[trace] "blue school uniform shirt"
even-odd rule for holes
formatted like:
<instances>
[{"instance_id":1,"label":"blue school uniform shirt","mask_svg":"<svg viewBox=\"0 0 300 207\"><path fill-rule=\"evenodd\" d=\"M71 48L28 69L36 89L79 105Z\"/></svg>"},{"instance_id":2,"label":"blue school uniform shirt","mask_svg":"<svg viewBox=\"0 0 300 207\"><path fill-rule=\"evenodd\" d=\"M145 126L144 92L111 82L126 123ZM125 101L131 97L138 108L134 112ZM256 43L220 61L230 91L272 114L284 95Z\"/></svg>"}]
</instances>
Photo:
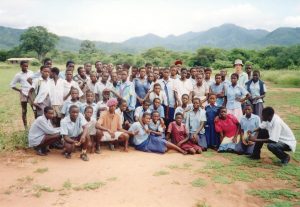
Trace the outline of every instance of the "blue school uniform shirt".
<instances>
[{"instance_id":1,"label":"blue school uniform shirt","mask_svg":"<svg viewBox=\"0 0 300 207\"><path fill-rule=\"evenodd\" d=\"M82 111L80 110L82 105L83 104L79 101L73 102L70 100L66 100L63 105L62 110L61 108L61 113L65 115L66 116L70 115L69 114L69 110L72 105L74 105L78 106L80 112Z\"/></svg>"},{"instance_id":2,"label":"blue school uniform shirt","mask_svg":"<svg viewBox=\"0 0 300 207\"><path fill-rule=\"evenodd\" d=\"M224 84L220 83L219 85L216 85L216 83L212 83L214 84L210 85L210 88L212 92L216 94L220 94L223 91L225 91L224 86L225 88ZM217 106L222 106L224 102L224 98L217 98L216 103Z\"/></svg>"},{"instance_id":3,"label":"blue school uniform shirt","mask_svg":"<svg viewBox=\"0 0 300 207\"><path fill-rule=\"evenodd\" d=\"M92 104L89 104L85 102L86 103L82 103L81 106L80 111L83 115L85 110L85 109L87 106L91 106L93 109L93 113L92 118L96 119L97 121L97 114L99 107L99 105L93 102Z\"/></svg>"},{"instance_id":4,"label":"blue school uniform shirt","mask_svg":"<svg viewBox=\"0 0 300 207\"><path fill-rule=\"evenodd\" d=\"M228 86L225 91L225 96L227 96L227 101L226 108L231 110L241 108L241 103L235 99L237 98L241 98L245 97L248 93L246 89L245 88L238 85L235 85L233 88L232 84Z\"/></svg>"},{"instance_id":5,"label":"blue school uniform shirt","mask_svg":"<svg viewBox=\"0 0 300 207\"><path fill-rule=\"evenodd\" d=\"M151 114L153 111L157 111L160 115L160 118L165 118L164 111L164 109L162 105L161 105L156 109L155 110L153 105L150 105L149 110L150 108Z\"/></svg>"},{"instance_id":6,"label":"blue school uniform shirt","mask_svg":"<svg viewBox=\"0 0 300 207\"><path fill-rule=\"evenodd\" d=\"M193 104L188 104L186 108L184 109L183 110L182 106L180 106L175 109L174 116L174 121L177 113L181 113L182 113L182 115L185 110L187 111L184 115L182 122L182 123L186 123L186 113L191 110L193 110Z\"/></svg>"},{"instance_id":7,"label":"blue school uniform shirt","mask_svg":"<svg viewBox=\"0 0 300 207\"><path fill-rule=\"evenodd\" d=\"M150 84L147 79L144 79L142 82L140 78L135 78L133 82L135 87L135 91L136 95L143 99L146 95L147 94L150 87Z\"/></svg>"},{"instance_id":8,"label":"blue school uniform shirt","mask_svg":"<svg viewBox=\"0 0 300 207\"><path fill-rule=\"evenodd\" d=\"M194 111L190 111L186 113L186 128L188 129L189 133L195 133L198 128L200 127L200 123L202 122L206 122L206 113L204 109L199 108L199 110L195 113ZM203 126L203 128L200 132L200 134L204 134L205 133L205 129Z\"/></svg>"},{"instance_id":9,"label":"blue school uniform shirt","mask_svg":"<svg viewBox=\"0 0 300 207\"><path fill-rule=\"evenodd\" d=\"M125 100L126 100L128 107L129 110L134 110L136 105L136 96L134 88L134 84L132 82L128 81L124 82L119 82L117 86L117 90L120 96Z\"/></svg>"},{"instance_id":10,"label":"blue school uniform shirt","mask_svg":"<svg viewBox=\"0 0 300 207\"><path fill-rule=\"evenodd\" d=\"M136 122L132 124L128 131L135 133L137 130L138 132L138 134L134 135L133 142L135 145L139 145L148 139L149 135L150 134L147 134L140 122ZM149 126L145 125L145 129L148 129L148 127Z\"/></svg>"},{"instance_id":11,"label":"blue school uniform shirt","mask_svg":"<svg viewBox=\"0 0 300 207\"><path fill-rule=\"evenodd\" d=\"M77 118L75 122L71 121L70 117L69 115L62 119L60 125L60 131L61 135L69 136L71 138L78 137L81 133L83 130L83 128L81 128L87 124L87 123L83 115L79 113Z\"/></svg>"},{"instance_id":12,"label":"blue school uniform shirt","mask_svg":"<svg viewBox=\"0 0 300 207\"><path fill-rule=\"evenodd\" d=\"M242 116L240 120L240 123L242 131L246 134L248 130L252 131L258 128L259 128L260 122L261 124L260 117L254 114L251 114L250 118L247 118L246 115ZM256 133L254 132L251 134L253 135Z\"/></svg>"}]
</instances>

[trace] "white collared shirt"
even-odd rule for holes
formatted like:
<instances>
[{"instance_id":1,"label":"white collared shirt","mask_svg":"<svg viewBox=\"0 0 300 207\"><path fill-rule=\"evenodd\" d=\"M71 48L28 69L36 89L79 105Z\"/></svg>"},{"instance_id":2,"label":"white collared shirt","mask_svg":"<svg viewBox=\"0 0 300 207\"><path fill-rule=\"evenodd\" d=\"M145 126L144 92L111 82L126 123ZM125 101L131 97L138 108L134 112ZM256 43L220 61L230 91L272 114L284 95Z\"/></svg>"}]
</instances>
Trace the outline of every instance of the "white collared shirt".
<instances>
[{"instance_id":1,"label":"white collared shirt","mask_svg":"<svg viewBox=\"0 0 300 207\"><path fill-rule=\"evenodd\" d=\"M64 88L66 80L59 78L58 79L56 83L55 83L54 79L50 79L49 82L49 96L51 104L51 105L55 105L62 106L64 101Z\"/></svg>"},{"instance_id":2,"label":"white collared shirt","mask_svg":"<svg viewBox=\"0 0 300 207\"><path fill-rule=\"evenodd\" d=\"M49 84L49 79L44 79L42 77L35 79L33 82L32 87L35 91L36 95L34 102L35 103L41 103L46 99L49 94L50 89Z\"/></svg>"},{"instance_id":3,"label":"white collared shirt","mask_svg":"<svg viewBox=\"0 0 300 207\"><path fill-rule=\"evenodd\" d=\"M182 79L177 79L175 83L175 84L177 91L179 100L180 98L181 100L182 95L185 94L189 95L191 93L189 92L193 90L193 85L190 79L186 79L185 81L180 80Z\"/></svg>"},{"instance_id":4,"label":"white collared shirt","mask_svg":"<svg viewBox=\"0 0 300 207\"><path fill-rule=\"evenodd\" d=\"M22 71L16 74L10 84L11 89L12 88L17 86L16 85L18 82L21 86L21 90L22 94L25 94L23 95L28 96L28 93L31 87L31 86L28 82L27 80L29 77L30 79L33 74L33 72L29 70L26 73L22 72Z\"/></svg>"},{"instance_id":5,"label":"white collared shirt","mask_svg":"<svg viewBox=\"0 0 300 207\"><path fill-rule=\"evenodd\" d=\"M69 115L64 118L61 120L61 124L60 131L61 135L65 135L71 137L71 138L79 136L83 130L83 128L81 128L87 124L86 118L85 120L84 116L80 113L79 113L77 118L75 122L74 122L71 120Z\"/></svg>"},{"instance_id":6,"label":"white collared shirt","mask_svg":"<svg viewBox=\"0 0 300 207\"><path fill-rule=\"evenodd\" d=\"M64 90L64 98L70 91L72 86L77 89L78 89L79 93L79 97L80 97L84 94L83 93L78 84L76 81L72 80L71 82L65 81ZM71 96L69 96L67 100L70 100L71 98Z\"/></svg>"},{"instance_id":7,"label":"white collared shirt","mask_svg":"<svg viewBox=\"0 0 300 207\"><path fill-rule=\"evenodd\" d=\"M268 130L269 135L269 139L275 142L281 142L287 144L294 153L296 149L296 140L294 135L292 131L282 119L276 114L275 113L271 121L264 121L260 124L259 128Z\"/></svg>"},{"instance_id":8,"label":"white collared shirt","mask_svg":"<svg viewBox=\"0 0 300 207\"><path fill-rule=\"evenodd\" d=\"M103 97L102 96L103 90L106 89L112 89L113 87L112 83L108 81L105 83L107 84L105 84L100 81L96 83L94 89L93 93L94 91L94 93L99 95L99 100L102 100Z\"/></svg>"},{"instance_id":9,"label":"white collared shirt","mask_svg":"<svg viewBox=\"0 0 300 207\"><path fill-rule=\"evenodd\" d=\"M51 122L51 120L46 118L45 115L41 115L43 116L39 116L33 123L30 128L28 136L29 146L29 147L33 147L37 146L41 143L43 139L46 134L50 135L55 134L60 132L60 128L54 128Z\"/></svg>"}]
</instances>

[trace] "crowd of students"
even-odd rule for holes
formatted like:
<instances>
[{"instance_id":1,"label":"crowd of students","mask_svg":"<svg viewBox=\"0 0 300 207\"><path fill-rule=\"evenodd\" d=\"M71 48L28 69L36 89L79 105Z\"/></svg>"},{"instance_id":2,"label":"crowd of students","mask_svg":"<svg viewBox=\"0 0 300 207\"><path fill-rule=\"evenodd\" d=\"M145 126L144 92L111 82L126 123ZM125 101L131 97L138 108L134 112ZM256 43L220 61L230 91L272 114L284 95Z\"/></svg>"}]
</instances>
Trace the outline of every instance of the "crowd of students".
<instances>
[{"instance_id":1,"label":"crowd of students","mask_svg":"<svg viewBox=\"0 0 300 207\"><path fill-rule=\"evenodd\" d=\"M71 154L77 149L81 150L80 158L85 161L89 160L88 153L100 153L100 146L107 146L112 150L121 145L127 152L130 145L141 151L148 152L164 153L169 149L173 149L183 154L199 154L211 148L220 152L230 152L249 155L251 159L260 159L260 153L263 143L267 143L268 149L278 157L284 165L290 161L290 156L284 151L295 151L296 145L296 140L291 130L274 111L272 107L263 107L263 100L266 95L266 85L260 78L260 72L252 69L252 65L247 65L243 71L244 66L242 61L238 59L234 61L234 72L228 77L224 68L212 77L212 69L199 66L188 69L182 66L181 61L176 61L174 65L166 68L155 67L148 63L143 67L138 68L127 64L120 65L104 64L100 61L96 62L94 71L91 63L87 63L75 70L75 64L72 60L67 62L65 71L52 66L52 59L46 58L38 72L34 73L28 69L28 62L24 61L20 63L21 71L16 75L10 84L11 88L19 92L22 111L22 118L25 128L27 128L27 103L29 103L35 114L35 120L30 128L28 136L29 146L34 148L38 155L46 155L49 151L49 146L63 149L63 155L67 158L71 158ZM21 87L17 87L18 82Z\"/></svg>"}]
</instances>

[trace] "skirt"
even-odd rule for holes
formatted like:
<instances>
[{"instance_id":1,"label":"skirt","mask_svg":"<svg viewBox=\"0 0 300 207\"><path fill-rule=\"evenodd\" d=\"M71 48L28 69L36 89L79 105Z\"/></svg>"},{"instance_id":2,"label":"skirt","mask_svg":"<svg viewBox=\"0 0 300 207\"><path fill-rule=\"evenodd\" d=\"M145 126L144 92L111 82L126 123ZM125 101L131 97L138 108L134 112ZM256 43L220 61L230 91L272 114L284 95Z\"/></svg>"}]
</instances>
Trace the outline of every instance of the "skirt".
<instances>
[{"instance_id":1,"label":"skirt","mask_svg":"<svg viewBox=\"0 0 300 207\"><path fill-rule=\"evenodd\" d=\"M233 137L224 137L223 140L218 149L218 152L231 151L236 151L236 148L238 142L239 144L239 140L237 137L237 143L233 143Z\"/></svg>"},{"instance_id":2,"label":"skirt","mask_svg":"<svg viewBox=\"0 0 300 207\"><path fill-rule=\"evenodd\" d=\"M158 136L150 135L149 135L148 139L144 141L144 142L139 145L136 145L135 148L137 150L147 152L164 153L166 152L167 148L166 144L167 142L166 140Z\"/></svg>"}]
</instances>

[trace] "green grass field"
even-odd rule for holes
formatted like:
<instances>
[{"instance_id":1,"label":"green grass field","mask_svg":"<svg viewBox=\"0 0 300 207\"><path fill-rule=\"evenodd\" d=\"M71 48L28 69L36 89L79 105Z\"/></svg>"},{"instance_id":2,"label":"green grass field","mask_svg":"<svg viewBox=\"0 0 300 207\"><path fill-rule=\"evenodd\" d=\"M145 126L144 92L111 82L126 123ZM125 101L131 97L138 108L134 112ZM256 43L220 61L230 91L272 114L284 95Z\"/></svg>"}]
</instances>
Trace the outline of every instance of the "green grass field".
<instances>
[{"instance_id":1,"label":"green grass field","mask_svg":"<svg viewBox=\"0 0 300 207\"><path fill-rule=\"evenodd\" d=\"M260 161L250 161L245 157L232 154L218 154L212 151L206 152L198 158L198 162L206 162L204 168L195 171L195 173L210 173L212 182L226 185L230 185L235 182L251 182L256 179L261 178L270 178L286 183L285 189L263 189L246 191L250 195L257 196L263 199L270 206L295 206L299 205L300 179L300 149L299 145L300 141L300 93L298 89L287 88L288 86L299 87L299 82L289 82L285 80L281 82L272 81L272 77L279 79L282 71L262 71L262 77L265 77L268 83L268 92L265 101L265 106L273 106L276 110L292 129L298 141L298 147L296 153L292 154L292 163L286 167L281 167L273 155L264 148L263 155L267 159L267 163ZM0 151L11 151L22 148L27 147L27 132L24 131L21 119L21 109L19 103L18 93L10 89L9 84L13 77L19 70L18 65L8 65L0 62L0 98ZM191 170L188 163L182 166L176 165L166 166L166 169L158 172L154 172L153 176L162 176L177 170ZM300 77L300 71L284 71L282 79L291 77L296 79ZM203 181L201 177L190 184L196 187L204 186L208 181ZM32 123L33 115L29 106L28 109L29 123ZM226 158L226 162L220 162L213 159L220 159L220 157ZM45 172L48 170L38 168L37 173ZM37 71L38 67L31 67L31 70Z\"/></svg>"}]
</instances>

